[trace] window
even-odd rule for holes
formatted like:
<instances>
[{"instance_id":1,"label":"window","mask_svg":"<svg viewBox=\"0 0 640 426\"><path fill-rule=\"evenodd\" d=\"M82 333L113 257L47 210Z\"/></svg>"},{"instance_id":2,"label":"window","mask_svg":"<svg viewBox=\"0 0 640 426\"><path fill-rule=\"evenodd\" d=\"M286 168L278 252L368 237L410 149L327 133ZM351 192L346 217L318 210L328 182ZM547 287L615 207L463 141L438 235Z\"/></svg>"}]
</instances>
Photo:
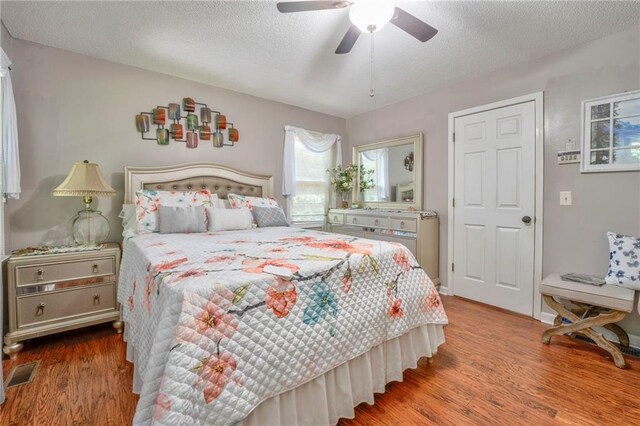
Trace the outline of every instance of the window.
<instances>
[{"instance_id":1,"label":"window","mask_svg":"<svg viewBox=\"0 0 640 426\"><path fill-rule=\"evenodd\" d=\"M640 170L640 90L596 99L583 102L583 122L582 161L581 172L596 172Z\"/></svg>"},{"instance_id":2,"label":"window","mask_svg":"<svg viewBox=\"0 0 640 426\"><path fill-rule=\"evenodd\" d=\"M291 221L297 224L322 225L326 210L329 203L329 176L326 170L332 167L335 161L335 146L327 151L318 153L311 151L305 147L296 135L294 140L295 156L296 194L290 198Z\"/></svg>"}]
</instances>

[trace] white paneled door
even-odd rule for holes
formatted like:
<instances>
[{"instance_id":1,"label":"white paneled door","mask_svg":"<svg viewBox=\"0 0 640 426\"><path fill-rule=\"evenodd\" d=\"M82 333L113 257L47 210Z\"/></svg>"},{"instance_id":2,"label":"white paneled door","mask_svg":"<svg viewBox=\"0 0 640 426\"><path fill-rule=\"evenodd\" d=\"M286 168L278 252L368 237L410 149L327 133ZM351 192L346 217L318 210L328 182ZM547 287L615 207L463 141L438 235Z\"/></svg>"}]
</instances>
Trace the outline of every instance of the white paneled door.
<instances>
[{"instance_id":1,"label":"white paneled door","mask_svg":"<svg viewBox=\"0 0 640 426\"><path fill-rule=\"evenodd\" d=\"M532 101L455 118L454 165L454 291L456 295L531 316L533 312L535 199L535 103Z\"/></svg>"}]
</instances>

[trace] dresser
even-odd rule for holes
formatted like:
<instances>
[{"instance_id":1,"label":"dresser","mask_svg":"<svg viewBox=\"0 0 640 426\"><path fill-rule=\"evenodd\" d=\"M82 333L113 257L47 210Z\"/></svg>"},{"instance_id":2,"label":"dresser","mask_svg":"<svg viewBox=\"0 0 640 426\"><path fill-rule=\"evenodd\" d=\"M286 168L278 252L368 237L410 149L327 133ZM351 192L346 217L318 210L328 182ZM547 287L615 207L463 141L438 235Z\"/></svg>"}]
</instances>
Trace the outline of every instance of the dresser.
<instances>
[{"instance_id":1,"label":"dresser","mask_svg":"<svg viewBox=\"0 0 640 426\"><path fill-rule=\"evenodd\" d=\"M113 321L113 325L120 334L122 328L116 296L120 254L119 245L110 243L103 246L100 250L28 256L12 256L7 263L6 278L9 331L4 336L4 352L14 359L22 348L22 341L33 338L105 322Z\"/></svg>"},{"instance_id":2,"label":"dresser","mask_svg":"<svg viewBox=\"0 0 640 426\"><path fill-rule=\"evenodd\" d=\"M340 209L330 209L327 216L327 230L331 232L365 238L377 240L401 243L411 251L420 265L427 273L438 288L440 284L439 273L439 217L433 212L421 212L390 210Z\"/></svg>"}]
</instances>

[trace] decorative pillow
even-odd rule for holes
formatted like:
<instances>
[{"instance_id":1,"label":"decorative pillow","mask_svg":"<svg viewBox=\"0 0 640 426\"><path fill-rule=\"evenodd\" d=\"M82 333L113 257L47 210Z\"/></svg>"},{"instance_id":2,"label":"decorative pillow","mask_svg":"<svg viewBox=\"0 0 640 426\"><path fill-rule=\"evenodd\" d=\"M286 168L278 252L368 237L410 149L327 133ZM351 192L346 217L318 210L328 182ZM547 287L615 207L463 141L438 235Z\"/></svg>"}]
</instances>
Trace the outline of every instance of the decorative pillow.
<instances>
[{"instance_id":1,"label":"decorative pillow","mask_svg":"<svg viewBox=\"0 0 640 426\"><path fill-rule=\"evenodd\" d=\"M255 206L251 212L256 222L258 227L270 227L289 226L284 211L279 207L261 207Z\"/></svg>"},{"instance_id":2,"label":"decorative pillow","mask_svg":"<svg viewBox=\"0 0 640 426\"><path fill-rule=\"evenodd\" d=\"M252 222L253 218L249 208L227 209L222 209L209 207L207 208L208 224L208 231L222 231L237 230L252 229L253 225Z\"/></svg>"},{"instance_id":3,"label":"decorative pillow","mask_svg":"<svg viewBox=\"0 0 640 426\"><path fill-rule=\"evenodd\" d=\"M640 290L640 238L634 237L608 232L607 235L609 241L610 255L610 261L609 270L605 280L607 284L614 284L636 290Z\"/></svg>"},{"instance_id":4,"label":"decorative pillow","mask_svg":"<svg viewBox=\"0 0 640 426\"><path fill-rule=\"evenodd\" d=\"M140 190L136 192L136 212L138 223L138 232L141 233L159 232L158 210L159 206L179 207L195 206L204 205L205 207L211 205L211 194L209 190L189 191L167 191L145 190Z\"/></svg>"},{"instance_id":5,"label":"decorative pillow","mask_svg":"<svg viewBox=\"0 0 640 426\"><path fill-rule=\"evenodd\" d=\"M259 197L245 196L231 193L227 196L230 203L231 208L238 208L245 207L251 210L255 207L279 207L277 201L273 198L265 198Z\"/></svg>"},{"instance_id":6,"label":"decorative pillow","mask_svg":"<svg viewBox=\"0 0 640 426\"><path fill-rule=\"evenodd\" d=\"M138 223L136 219L136 212L134 204L123 204L122 209L118 216L118 217L122 219L123 227L123 231L122 235L124 239L137 235L137 231Z\"/></svg>"},{"instance_id":7,"label":"decorative pillow","mask_svg":"<svg viewBox=\"0 0 640 426\"><path fill-rule=\"evenodd\" d=\"M198 206L178 207L161 206L159 208L159 229L161 234L180 233L202 233L207 231L205 207L202 205Z\"/></svg>"},{"instance_id":8,"label":"decorative pillow","mask_svg":"<svg viewBox=\"0 0 640 426\"><path fill-rule=\"evenodd\" d=\"M213 193L211 196L211 206L217 208L223 208L221 209L227 208L225 204L225 200L219 198L217 194Z\"/></svg>"}]
</instances>

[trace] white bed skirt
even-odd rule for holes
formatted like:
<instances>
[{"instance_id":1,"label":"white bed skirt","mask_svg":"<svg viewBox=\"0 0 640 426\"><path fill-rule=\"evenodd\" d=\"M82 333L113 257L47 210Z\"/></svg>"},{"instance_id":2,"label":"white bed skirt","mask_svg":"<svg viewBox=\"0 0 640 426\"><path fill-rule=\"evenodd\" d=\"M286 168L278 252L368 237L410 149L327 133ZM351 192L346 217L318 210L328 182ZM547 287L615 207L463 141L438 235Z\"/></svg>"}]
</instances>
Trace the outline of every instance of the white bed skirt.
<instances>
[{"instance_id":1,"label":"white bed skirt","mask_svg":"<svg viewBox=\"0 0 640 426\"><path fill-rule=\"evenodd\" d=\"M337 423L340 418L354 418L355 412L353 408L363 402L374 404L374 393L384 393L386 384L393 381L402 381L403 371L409 368L416 368L418 360L422 357L429 357L436 353L440 344L444 343L443 325L429 324L412 330L401 336L378 345L367 352L296 388L264 401L245 419L239 425L247 426L278 425L332 425ZM136 354L131 344L127 346L127 360L134 363L133 392L139 393L142 383L136 367Z\"/></svg>"}]
</instances>

